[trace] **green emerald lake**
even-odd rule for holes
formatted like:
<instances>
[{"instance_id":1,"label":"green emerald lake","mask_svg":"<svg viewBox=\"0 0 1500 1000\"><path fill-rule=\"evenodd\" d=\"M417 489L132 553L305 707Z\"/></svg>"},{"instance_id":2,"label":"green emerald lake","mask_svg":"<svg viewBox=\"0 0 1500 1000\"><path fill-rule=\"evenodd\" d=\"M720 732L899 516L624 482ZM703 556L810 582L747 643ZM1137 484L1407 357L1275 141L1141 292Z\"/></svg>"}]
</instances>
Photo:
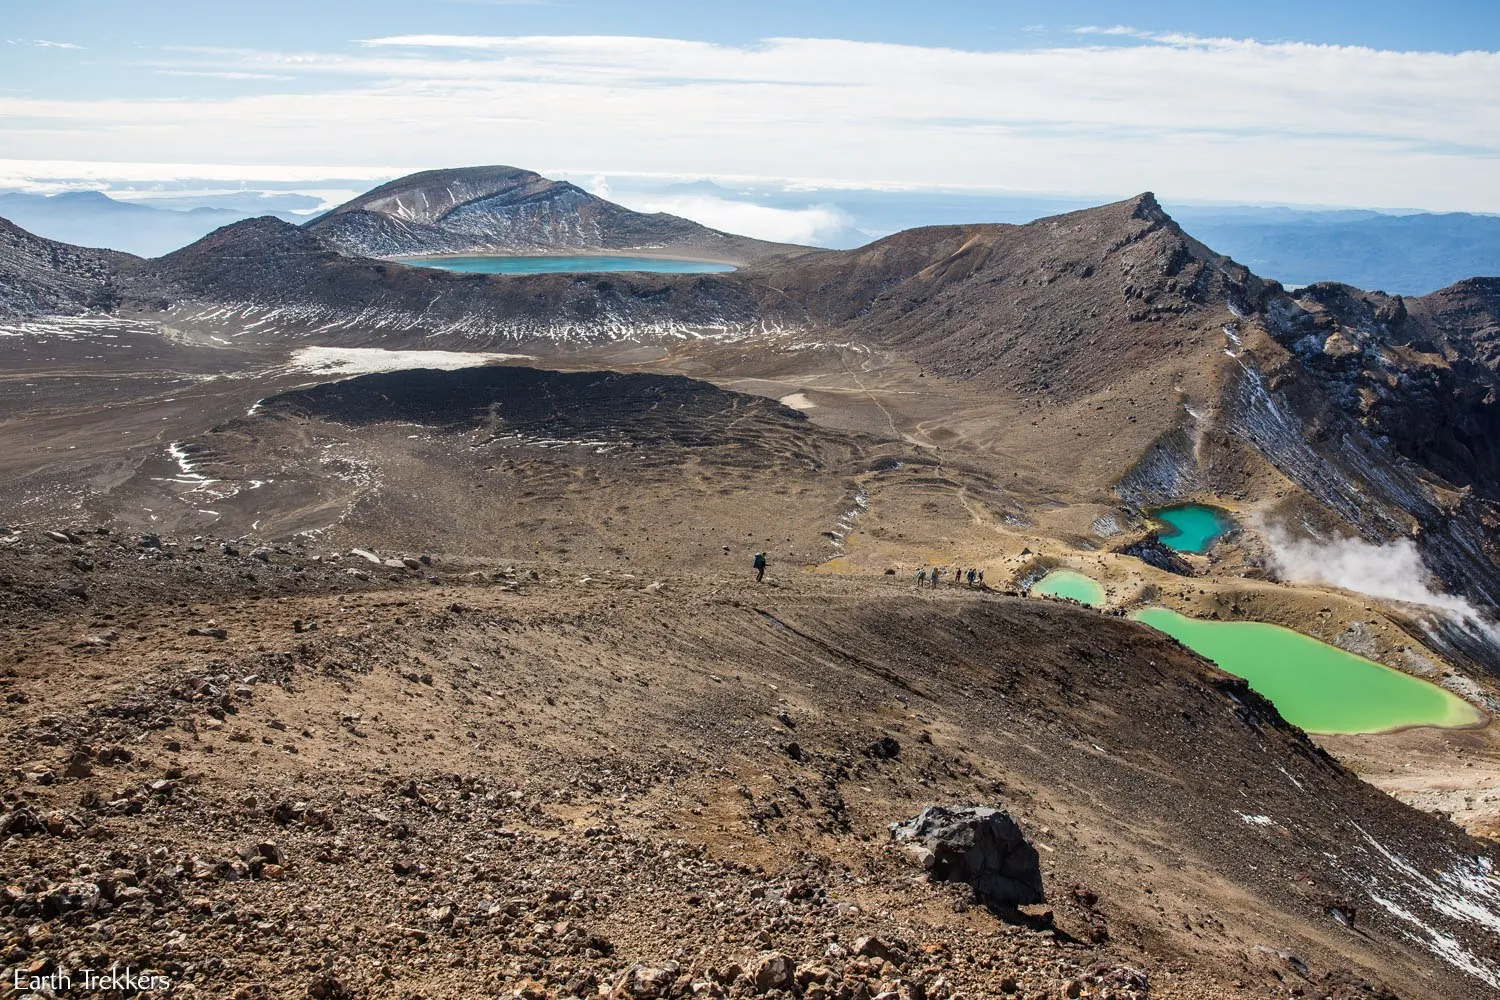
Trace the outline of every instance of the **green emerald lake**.
<instances>
[{"instance_id":1,"label":"green emerald lake","mask_svg":"<svg viewBox=\"0 0 1500 1000\"><path fill-rule=\"evenodd\" d=\"M1095 606L1104 603L1104 589L1098 582L1083 574L1067 570L1055 570L1050 572L1040 581L1031 587L1031 594L1072 599L1086 605Z\"/></svg>"},{"instance_id":2,"label":"green emerald lake","mask_svg":"<svg viewBox=\"0 0 1500 1000\"><path fill-rule=\"evenodd\" d=\"M1162 543L1174 550L1196 554L1203 554L1221 537L1235 526L1235 522L1224 512L1216 508L1199 504L1180 504L1151 511L1150 516L1163 526L1159 536Z\"/></svg>"},{"instance_id":3,"label":"green emerald lake","mask_svg":"<svg viewBox=\"0 0 1500 1000\"><path fill-rule=\"evenodd\" d=\"M577 256L511 256L487 255L459 257L416 257L404 259L400 263L467 273L505 274L574 273L637 271L672 273L701 273L734 271L731 265L691 260L624 256L583 255Z\"/></svg>"},{"instance_id":4,"label":"green emerald lake","mask_svg":"<svg viewBox=\"0 0 1500 1000\"><path fill-rule=\"evenodd\" d=\"M1246 680L1251 688L1271 701L1286 720L1309 732L1335 734L1380 732L1410 726L1462 726L1482 721L1479 711L1459 697L1435 685L1280 626L1253 622L1227 622L1191 618L1165 608L1148 608L1135 612L1131 617L1173 637L1225 670Z\"/></svg>"}]
</instances>

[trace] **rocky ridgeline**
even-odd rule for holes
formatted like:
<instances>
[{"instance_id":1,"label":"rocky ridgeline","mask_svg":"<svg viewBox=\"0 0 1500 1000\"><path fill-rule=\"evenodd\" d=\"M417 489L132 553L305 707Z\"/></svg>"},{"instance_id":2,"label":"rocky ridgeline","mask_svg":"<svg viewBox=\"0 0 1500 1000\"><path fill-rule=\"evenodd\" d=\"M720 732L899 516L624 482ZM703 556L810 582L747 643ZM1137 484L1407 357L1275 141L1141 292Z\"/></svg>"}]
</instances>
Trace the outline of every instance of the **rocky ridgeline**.
<instances>
[{"instance_id":1,"label":"rocky ridgeline","mask_svg":"<svg viewBox=\"0 0 1500 1000\"><path fill-rule=\"evenodd\" d=\"M74 610L130 598L151 599L188 585L195 599L208 599L216 593L258 591L265 595L304 593L363 584L376 586L406 584L414 578L436 584L460 570L457 566L442 567L430 554L378 554L371 550L320 551L311 540L300 536L285 544L197 535L180 541L155 534L99 526L87 528L26 529L0 527L0 622L13 621L29 613ZM119 638L106 627L79 638L80 646L112 645ZM192 625L187 634L224 638L213 625ZM485 578L504 579L504 571L490 570ZM477 572L465 564L462 573Z\"/></svg>"}]
</instances>

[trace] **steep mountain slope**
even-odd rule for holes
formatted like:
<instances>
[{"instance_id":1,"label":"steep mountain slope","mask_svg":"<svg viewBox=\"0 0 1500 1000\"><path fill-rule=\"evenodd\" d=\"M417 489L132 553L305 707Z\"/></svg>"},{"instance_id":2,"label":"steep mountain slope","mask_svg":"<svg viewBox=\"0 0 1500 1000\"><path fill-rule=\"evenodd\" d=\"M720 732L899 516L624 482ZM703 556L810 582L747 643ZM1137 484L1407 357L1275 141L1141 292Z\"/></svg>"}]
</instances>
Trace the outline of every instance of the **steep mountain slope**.
<instances>
[{"instance_id":1,"label":"steep mountain slope","mask_svg":"<svg viewBox=\"0 0 1500 1000\"><path fill-rule=\"evenodd\" d=\"M76 546L29 535L5 553L0 616L28 627L2 633L6 773L48 774L0 812L27 850L6 855L0 876L21 887L0 900L0 929L61 964L95 932L56 901L72 885L110 880L96 919L109 919L115 953L226 995L247 981L335 976L341 990L484 996L523 990L578 997L676 957L669 979L709 979L738 962L746 997L763 953L774 948L813 972L811 998L921 990L927 997L1066 994L1218 1000L1242 988L1343 999L1492 997L1500 979L1488 934L1500 912L1481 843L1358 782L1244 687L1143 626L1060 605L957 590L914 600L901 581L783 576L771 588L715 573L674 575L659 583L541 560L512 564L438 557L393 571L313 542L251 554L164 539L166 556L140 559L134 537L83 536ZM888 847L888 827L934 802L978 802L1008 809L1039 854L1046 906L989 909L964 886L926 880L919 865ZM87 600L52 601L49 581L75 558L98 564ZM162 924L191 929L164 950ZM123 893L122 868L146 893ZM380 551L408 552L393 535Z\"/></svg>"},{"instance_id":2,"label":"steep mountain slope","mask_svg":"<svg viewBox=\"0 0 1500 1000\"><path fill-rule=\"evenodd\" d=\"M941 227L898 234L859 250L781 267L775 261L756 271L801 302L811 323L840 322L869 341L902 350L939 374L1008 391L1066 397L1091 393L1121 374L1123 366L1160 364L1165 354L1198 357L1200 332L1212 328L1229 301L1260 295L1266 284L1186 236L1149 196L1018 226Z\"/></svg>"},{"instance_id":3,"label":"steep mountain slope","mask_svg":"<svg viewBox=\"0 0 1500 1000\"><path fill-rule=\"evenodd\" d=\"M1312 315L1304 336L1290 345L1331 387L1338 386L1339 403L1375 433L1388 437L1402 455L1435 471L1457 487L1469 486L1491 498L1500 498L1500 454L1491 443L1500 438L1500 297L1500 278L1474 278L1416 300L1365 292L1342 285L1316 284L1296 292L1297 303Z\"/></svg>"},{"instance_id":4,"label":"steep mountain slope","mask_svg":"<svg viewBox=\"0 0 1500 1000\"><path fill-rule=\"evenodd\" d=\"M638 214L566 183L504 165L429 171L410 175L381 186L337 208L308 224L309 229L346 254L372 257L447 254L649 251L736 263L803 248L774 244L727 234L666 213Z\"/></svg>"},{"instance_id":5,"label":"steep mountain slope","mask_svg":"<svg viewBox=\"0 0 1500 1000\"><path fill-rule=\"evenodd\" d=\"M0 318L19 317L53 314L74 314L90 310L108 310L116 304L116 274L135 259L110 251L86 249L38 237L0 218Z\"/></svg>"}]
</instances>

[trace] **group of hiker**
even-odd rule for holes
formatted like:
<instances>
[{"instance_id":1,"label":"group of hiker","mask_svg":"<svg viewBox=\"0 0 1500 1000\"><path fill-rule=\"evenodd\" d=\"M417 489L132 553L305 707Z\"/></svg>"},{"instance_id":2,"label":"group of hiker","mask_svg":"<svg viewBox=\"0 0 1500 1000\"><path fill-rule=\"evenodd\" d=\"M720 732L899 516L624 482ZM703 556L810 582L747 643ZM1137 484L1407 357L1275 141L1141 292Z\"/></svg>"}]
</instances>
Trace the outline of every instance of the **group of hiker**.
<instances>
[{"instance_id":1,"label":"group of hiker","mask_svg":"<svg viewBox=\"0 0 1500 1000\"><path fill-rule=\"evenodd\" d=\"M963 569L954 568L951 572L951 586L984 587L984 571L976 568ZM916 571L916 584L918 588L929 586L936 589L949 571L934 565L930 570L924 567ZM762 582L767 568L767 561L765 552L757 552L753 554L752 565L756 583ZM895 573L893 569L887 573Z\"/></svg>"},{"instance_id":2,"label":"group of hiker","mask_svg":"<svg viewBox=\"0 0 1500 1000\"><path fill-rule=\"evenodd\" d=\"M958 586L964 584L970 587L984 586L984 575L983 570L972 568L966 570L955 568L951 571L951 586ZM929 585L933 588L937 588L948 571L942 568L934 566L929 570L924 567L917 570L916 575L916 584L918 588Z\"/></svg>"}]
</instances>

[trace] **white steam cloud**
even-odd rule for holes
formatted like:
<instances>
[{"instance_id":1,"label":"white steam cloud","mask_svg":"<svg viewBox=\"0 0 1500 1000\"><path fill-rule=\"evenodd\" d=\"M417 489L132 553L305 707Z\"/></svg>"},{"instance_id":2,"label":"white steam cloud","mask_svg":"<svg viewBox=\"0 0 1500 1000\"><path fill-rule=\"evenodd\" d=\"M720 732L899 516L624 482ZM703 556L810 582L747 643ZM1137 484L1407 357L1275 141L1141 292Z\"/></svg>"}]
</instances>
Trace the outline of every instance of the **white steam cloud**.
<instances>
[{"instance_id":1,"label":"white steam cloud","mask_svg":"<svg viewBox=\"0 0 1500 1000\"><path fill-rule=\"evenodd\" d=\"M1264 523L1258 526L1269 545L1274 569L1287 582L1324 584L1378 598L1426 607L1441 611L1486 634L1493 641L1500 642L1500 632L1469 600L1438 590L1438 582L1423 561L1414 541L1403 537L1384 544L1374 544L1358 538L1323 539L1295 538L1282 526Z\"/></svg>"}]
</instances>

